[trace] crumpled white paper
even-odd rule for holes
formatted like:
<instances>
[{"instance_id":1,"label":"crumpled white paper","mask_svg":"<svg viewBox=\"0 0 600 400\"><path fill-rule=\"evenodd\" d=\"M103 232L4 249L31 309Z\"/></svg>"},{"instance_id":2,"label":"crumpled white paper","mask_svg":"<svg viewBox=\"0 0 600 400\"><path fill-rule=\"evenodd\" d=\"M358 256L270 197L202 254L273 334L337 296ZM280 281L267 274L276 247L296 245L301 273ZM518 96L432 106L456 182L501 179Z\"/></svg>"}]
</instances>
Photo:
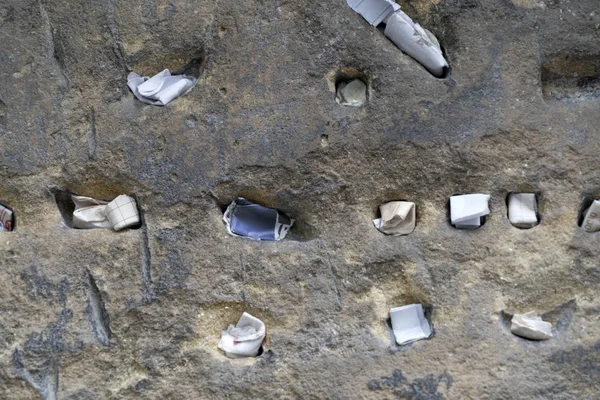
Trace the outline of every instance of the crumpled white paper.
<instances>
[{"instance_id":1,"label":"crumpled white paper","mask_svg":"<svg viewBox=\"0 0 600 400\"><path fill-rule=\"evenodd\" d=\"M244 312L238 322L236 326L230 325L226 331L222 331L221 339L218 344L218 348L224 351L226 356L230 358L235 358L256 357L259 352L266 334L266 329L265 325L262 321L248 313Z\"/></svg>"},{"instance_id":2,"label":"crumpled white paper","mask_svg":"<svg viewBox=\"0 0 600 400\"><path fill-rule=\"evenodd\" d=\"M432 333L429 323L425 317L422 305L420 304L413 304L390 309L390 315L392 328L397 345L402 345L430 337Z\"/></svg>"},{"instance_id":3,"label":"crumpled white paper","mask_svg":"<svg viewBox=\"0 0 600 400\"><path fill-rule=\"evenodd\" d=\"M437 77L443 77L448 64L444 57L438 42L436 38L429 32L424 29L401 10L399 5L392 0L347 0L348 5L372 25L376 26L383 22L387 25L383 33L404 52L413 58L422 65L432 74Z\"/></svg>"},{"instance_id":4,"label":"crumpled white paper","mask_svg":"<svg viewBox=\"0 0 600 400\"><path fill-rule=\"evenodd\" d=\"M511 331L514 335L533 340L546 340L552 338L552 323L543 321L541 317L539 317L535 311L532 311L524 314L514 314L514 315L511 321Z\"/></svg>"},{"instance_id":5,"label":"crumpled white paper","mask_svg":"<svg viewBox=\"0 0 600 400\"><path fill-rule=\"evenodd\" d=\"M228 232L232 236L248 238L258 240L279 241L285 238L295 221L286 214L277 210L253 203L241 197L239 197L230 204L223 215L223 219L226 224Z\"/></svg>"},{"instance_id":6,"label":"crumpled white paper","mask_svg":"<svg viewBox=\"0 0 600 400\"><path fill-rule=\"evenodd\" d=\"M584 211L584 218L582 226L586 232L595 232L600 231L600 200L594 200L590 207Z\"/></svg>"},{"instance_id":7,"label":"crumpled white paper","mask_svg":"<svg viewBox=\"0 0 600 400\"><path fill-rule=\"evenodd\" d=\"M0 231L12 231L13 229L13 212L7 207L0 205Z\"/></svg>"},{"instance_id":8,"label":"crumpled white paper","mask_svg":"<svg viewBox=\"0 0 600 400\"><path fill-rule=\"evenodd\" d=\"M481 217L485 216L489 214L489 208L488 204L490 197L489 195L481 194L470 194L466 195L450 196L450 204L451 222L457 229L475 229L481 226Z\"/></svg>"},{"instance_id":9,"label":"crumpled white paper","mask_svg":"<svg viewBox=\"0 0 600 400\"><path fill-rule=\"evenodd\" d=\"M373 220L373 222L376 228L383 233L389 235L407 235L414 231L416 222L416 208L415 203L403 201L394 201L380 205L381 218Z\"/></svg>"},{"instance_id":10,"label":"crumpled white paper","mask_svg":"<svg viewBox=\"0 0 600 400\"><path fill-rule=\"evenodd\" d=\"M127 78L129 87L136 97L141 101L148 104L163 106L166 105L174 99L182 95L194 86L197 79L189 76L181 75L171 75L169 70L166 69L150 78L141 76L134 72L130 73Z\"/></svg>"},{"instance_id":11,"label":"crumpled white paper","mask_svg":"<svg viewBox=\"0 0 600 400\"><path fill-rule=\"evenodd\" d=\"M73 228L82 229L111 229L118 231L123 229L140 223L140 218L135 199L126 195L120 195L111 202L107 202L83 196L72 195L72 200L75 205L75 209L73 213Z\"/></svg>"},{"instance_id":12,"label":"crumpled white paper","mask_svg":"<svg viewBox=\"0 0 600 400\"><path fill-rule=\"evenodd\" d=\"M520 228L531 228L538 224L536 195L533 193L511 193L508 198L508 216L511 223L513 225Z\"/></svg>"},{"instance_id":13,"label":"crumpled white paper","mask_svg":"<svg viewBox=\"0 0 600 400\"><path fill-rule=\"evenodd\" d=\"M366 103L367 99L367 88L364 82L359 79L353 79L352 81L340 83L337 91L336 98L336 102L341 105L348 106L359 107Z\"/></svg>"}]
</instances>

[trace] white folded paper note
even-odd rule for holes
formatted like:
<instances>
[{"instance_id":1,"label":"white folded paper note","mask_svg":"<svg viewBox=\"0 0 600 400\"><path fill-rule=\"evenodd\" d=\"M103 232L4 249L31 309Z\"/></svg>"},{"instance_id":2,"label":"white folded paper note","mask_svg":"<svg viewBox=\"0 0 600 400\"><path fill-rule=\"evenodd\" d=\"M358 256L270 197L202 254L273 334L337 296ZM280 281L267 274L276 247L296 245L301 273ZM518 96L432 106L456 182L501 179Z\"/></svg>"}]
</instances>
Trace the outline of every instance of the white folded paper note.
<instances>
[{"instance_id":1,"label":"white folded paper note","mask_svg":"<svg viewBox=\"0 0 600 400\"><path fill-rule=\"evenodd\" d=\"M450 204L451 222L457 229L475 229L481 226L481 218L489 214L489 208L488 204L490 197L489 195L481 194L470 194L466 195L450 196Z\"/></svg>"},{"instance_id":2,"label":"white folded paper note","mask_svg":"<svg viewBox=\"0 0 600 400\"><path fill-rule=\"evenodd\" d=\"M413 304L390 309L390 315L392 328L397 344L400 345L407 344L411 342L430 337L432 332L429 323L425 317L422 305L420 304Z\"/></svg>"},{"instance_id":3,"label":"white folded paper note","mask_svg":"<svg viewBox=\"0 0 600 400\"><path fill-rule=\"evenodd\" d=\"M402 11L397 11L388 18L384 34L391 40L404 52L413 58L422 65L432 74L437 77L443 77L448 65L445 59L437 41L432 41L429 35L420 25L416 23Z\"/></svg>"},{"instance_id":4,"label":"white folded paper note","mask_svg":"<svg viewBox=\"0 0 600 400\"><path fill-rule=\"evenodd\" d=\"M552 338L552 326L550 322L543 321L541 317L539 317L535 311L533 311L523 314L514 314L514 315L511 321L511 332L516 335L525 338L533 340L544 340Z\"/></svg>"},{"instance_id":5,"label":"white folded paper note","mask_svg":"<svg viewBox=\"0 0 600 400\"><path fill-rule=\"evenodd\" d=\"M13 212L7 207L0 205L0 231L12 231L13 229Z\"/></svg>"},{"instance_id":6,"label":"white folded paper note","mask_svg":"<svg viewBox=\"0 0 600 400\"><path fill-rule=\"evenodd\" d=\"M337 88L336 102L341 105L359 107L366 103L367 88L364 82L359 79L354 79L353 81L340 83L338 89Z\"/></svg>"},{"instance_id":7,"label":"white folded paper note","mask_svg":"<svg viewBox=\"0 0 600 400\"><path fill-rule=\"evenodd\" d=\"M530 228L538 224L536 195L533 193L511 193L508 198L508 216L511 223L513 225L520 228Z\"/></svg>"},{"instance_id":8,"label":"white folded paper note","mask_svg":"<svg viewBox=\"0 0 600 400\"><path fill-rule=\"evenodd\" d=\"M584 218L582 226L586 232L595 232L600 231L600 200L594 200L590 207L584 211Z\"/></svg>"},{"instance_id":9,"label":"white folded paper note","mask_svg":"<svg viewBox=\"0 0 600 400\"><path fill-rule=\"evenodd\" d=\"M137 98L141 101L148 104L164 106L174 99L186 93L189 89L193 87L197 80L195 78L183 75L171 75L169 70L166 69L150 78L146 77L142 77L135 72L131 72L128 76L128 86Z\"/></svg>"},{"instance_id":10,"label":"white folded paper note","mask_svg":"<svg viewBox=\"0 0 600 400\"><path fill-rule=\"evenodd\" d=\"M390 235L407 235L414 231L416 222L416 208L415 203L403 201L395 201L380 205L381 218L373 220L375 227L383 233Z\"/></svg>"},{"instance_id":11,"label":"white folded paper note","mask_svg":"<svg viewBox=\"0 0 600 400\"><path fill-rule=\"evenodd\" d=\"M259 352L266 334L266 328L264 323L256 317L244 312L236 326L230 325L226 331L222 331L222 335L217 347L224 351L226 356L230 358L236 358L253 357L257 356Z\"/></svg>"},{"instance_id":12,"label":"white folded paper note","mask_svg":"<svg viewBox=\"0 0 600 400\"><path fill-rule=\"evenodd\" d=\"M135 200L129 196L121 195L110 202L106 202L89 197L72 195L72 200L75 205L75 209L73 213L73 228L82 229L111 229L118 231L124 228L139 224L140 218Z\"/></svg>"},{"instance_id":13,"label":"white folded paper note","mask_svg":"<svg viewBox=\"0 0 600 400\"><path fill-rule=\"evenodd\" d=\"M356 12L360 14L370 25L376 26L388 19L391 14L400 9L400 6L393 0L347 0L348 5Z\"/></svg>"}]
</instances>

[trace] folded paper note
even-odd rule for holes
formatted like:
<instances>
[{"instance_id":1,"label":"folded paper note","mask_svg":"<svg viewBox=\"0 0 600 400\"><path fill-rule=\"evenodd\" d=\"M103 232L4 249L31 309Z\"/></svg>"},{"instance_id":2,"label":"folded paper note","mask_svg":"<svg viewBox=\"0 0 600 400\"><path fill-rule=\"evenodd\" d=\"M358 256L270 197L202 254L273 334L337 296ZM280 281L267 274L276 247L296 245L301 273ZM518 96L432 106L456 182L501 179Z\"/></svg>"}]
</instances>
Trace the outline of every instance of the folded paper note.
<instances>
[{"instance_id":1,"label":"folded paper note","mask_svg":"<svg viewBox=\"0 0 600 400\"><path fill-rule=\"evenodd\" d=\"M430 337L432 333L429 323L425 317L422 305L420 304L413 304L390 309L390 315L392 328L397 344L402 345Z\"/></svg>"},{"instance_id":2,"label":"folded paper note","mask_svg":"<svg viewBox=\"0 0 600 400\"><path fill-rule=\"evenodd\" d=\"M600 231L600 200L594 200L592 204L584 212L583 229L587 232L595 232Z\"/></svg>"},{"instance_id":3,"label":"folded paper note","mask_svg":"<svg viewBox=\"0 0 600 400\"><path fill-rule=\"evenodd\" d=\"M0 231L12 231L13 229L13 214L12 210L5 206L0 205Z\"/></svg>"},{"instance_id":4,"label":"folded paper note","mask_svg":"<svg viewBox=\"0 0 600 400\"><path fill-rule=\"evenodd\" d=\"M552 326L550 322L543 321L541 317L538 316L536 312L532 311L524 314L514 314L514 315L511 321L511 331L514 335L533 340L544 340L552 338Z\"/></svg>"},{"instance_id":5,"label":"folded paper note","mask_svg":"<svg viewBox=\"0 0 600 400\"><path fill-rule=\"evenodd\" d=\"M367 99L367 88L364 82L359 79L355 79L349 82L343 82L338 85L337 93L336 98L336 102L341 105L359 107L366 103Z\"/></svg>"},{"instance_id":6,"label":"folded paper note","mask_svg":"<svg viewBox=\"0 0 600 400\"><path fill-rule=\"evenodd\" d=\"M373 220L373 222L376 228L383 233L389 235L407 235L414 231L416 220L416 207L414 203L402 201L393 201L380 205L381 218Z\"/></svg>"},{"instance_id":7,"label":"folded paper note","mask_svg":"<svg viewBox=\"0 0 600 400\"><path fill-rule=\"evenodd\" d=\"M274 209L255 204L241 197L233 201L224 213L223 219L226 223L229 234L240 237L246 237L259 240L278 241L284 239L295 221L287 215Z\"/></svg>"},{"instance_id":8,"label":"folded paper note","mask_svg":"<svg viewBox=\"0 0 600 400\"><path fill-rule=\"evenodd\" d=\"M140 218L136 202L132 197L124 195L119 196L110 202L103 201L94 199L90 197L72 195L72 200L75 205L75 209L73 213L73 218L72 227L79 229L112 229L116 231L139 224Z\"/></svg>"},{"instance_id":9,"label":"folded paper note","mask_svg":"<svg viewBox=\"0 0 600 400\"><path fill-rule=\"evenodd\" d=\"M450 197L450 204L451 222L457 229L474 229L478 228L483 224L485 216L489 214L489 209L488 204L490 197L489 195L481 194L470 194L466 195L458 195Z\"/></svg>"},{"instance_id":10,"label":"folded paper note","mask_svg":"<svg viewBox=\"0 0 600 400\"><path fill-rule=\"evenodd\" d=\"M260 320L245 312L244 311L236 326L230 325L226 331L222 331L221 338L218 344L218 348L224 351L226 356L230 358L236 358L253 357L257 356L259 352L266 334L265 324Z\"/></svg>"},{"instance_id":11,"label":"folded paper note","mask_svg":"<svg viewBox=\"0 0 600 400\"><path fill-rule=\"evenodd\" d=\"M531 228L538 224L536 195L532 193L511 193L508 198L508 216L511 223L513 225L520 228Z\"/></svg>"},{"instance_id":12,"label":"folded paper note","mask_svg":"<svg viewBox=\"0 0 600 400\"><path fill-rule=\"evenodd\" d=\"M135 72L131 72L128 76L128 86L137 98L141 101L148 104L164 106L174 99L186 93L189 89L193 87L197 80L196 78L184 75L171 75L169 70L166 69L150 78L146 77L142 77Z\"/></svg>"},{"instance_id":13,"label":"folded paper note","mask_svg":"<svg viewBox=\"0 0 600 400\"><path fill-rule=\"evenodd\" d=\"M448 68L448 64L444 57L443 53L436 38L429 32L413 21L410 17L400 10L400 6L391 0L346 0L351 8L358 13L373 26L378 26L381 22L386 24L384 34L404 52L413 58L422 65L432 74L437 77L443 77Z\"/></svg>"}]
</instances>

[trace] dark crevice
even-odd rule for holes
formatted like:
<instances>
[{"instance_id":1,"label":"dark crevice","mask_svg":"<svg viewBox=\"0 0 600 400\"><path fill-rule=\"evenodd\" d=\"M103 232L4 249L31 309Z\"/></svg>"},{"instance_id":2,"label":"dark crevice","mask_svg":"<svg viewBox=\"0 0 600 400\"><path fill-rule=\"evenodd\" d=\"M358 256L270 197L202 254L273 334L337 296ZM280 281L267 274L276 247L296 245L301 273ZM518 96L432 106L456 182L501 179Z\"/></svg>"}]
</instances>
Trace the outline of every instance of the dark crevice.
<instances>
[{"instance_id":1,"label":"dark crevice","mask_svg":"<svg viewBox=\"0 0 600 400\"><path fill-rule=\"evenodd\" d=\"M109 322L109 316L106 310L104 301L101 293L97 286L94 278L89 271L86 271L86 278L88 301L88 305L86 310L94 333L100 343L105 346L109 347L112 334Z\"/></svg>"},{"instance_id":2,"label":"dark crevice","mask_svg":"<svg viewBox=\"0 0 600 400\"><path fill-rule=\"evenodd\" d=\"M97 138L96 125L95 110L92 108L88 116L88 119L90 126L89 130L87 131L88 155L90 159L94 159L96 154L97 146Z\"/></svg>"},{"instance_id":3,"label":"dark crevice","mask_svg":"<svg viewBox=\"0 0 600 400\"><path fill-rule=\"evenodd\" d=\"M575 101L596 100L600 99L600 56L587 54L564 54L547 57L543 59L541 69L541 75L542 93L545 99L549 100L566 101Z\"/></svg>"},{"instance_id":4,"label":"dark crevice","mask_svg":"<svg viewBox=\"0 0 600 400\"><path fill-rule=\"evenodd\" d=\"M145 221L145 213L136 197L135 197L138 204L140 214L141 224L140 234L141 238L140 242L141 250L141 269L142 279L144 286L144 301L151 301L155 296L152 282L151 269L152 262L149 241L147 225Z\"/></svg>"}]
</instances>

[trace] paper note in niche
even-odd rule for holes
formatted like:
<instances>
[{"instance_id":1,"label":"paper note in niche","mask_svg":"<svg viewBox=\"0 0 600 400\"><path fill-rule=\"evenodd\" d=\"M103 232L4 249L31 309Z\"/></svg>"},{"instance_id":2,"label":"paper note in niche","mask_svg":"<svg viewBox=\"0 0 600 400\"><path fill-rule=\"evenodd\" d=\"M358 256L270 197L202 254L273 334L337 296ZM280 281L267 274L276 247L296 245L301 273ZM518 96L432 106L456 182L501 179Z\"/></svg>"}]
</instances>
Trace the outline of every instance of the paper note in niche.
<instances>
[{"instance_id":1,"label":"paper note in niche","mask_svg":"<svg viewBox=\"0 0 600 400\"><path fill-rule=\"evenodd\" d=\"M600 200L594 200L590 207L585 210L583 214L584 214L584 218L582 226L586 232L595 232L600 231Z\"/></svg>"},{"instance_id":2,"label":"paper note in niche","mask_svg":"<svg viewBox=\"0 0 600 400\"><path fill-rule=\"evenodd\" d=\"M128 227L134 226L140 224L140 217L136 202L132 197L125 195L120 195L111 202L104 201L85 196L72 195L72 200L75 205L72 220L72 227L79 229L111 229L118 231Z\"/></svg>"},{"instance_id":3,"label":"paper note in niche","mask_svg":"<svg viewBox=\"0 0 600 400\"><path fill-rule=\"evenodd\" d=\"M483 194L470 194L466 195L458 195L450 197L450 204L451 222L457 229L476 229L482 225L482 218L489 214L489 208L488 204L490 196Z\"/></svg>"},{"instance_id":4,"label":"paper note in niche","mask_svg":"<svg viewBox=\"0 0 600 400\"><path fill-rule=\"evenodd\" d=\"M392 328L397 344L402 345L430 337L432 332L429 323L425 317L422 305L420 304L412 304L390 309L390 316Z\"/></svg>"},{"instance_id":5,"label":"paper note in niche","mask_svg":"<svg viewBox=\"0 0 600 400\"><path fill-rule=\"evenodd\" d=\"M516 335L525 338L533 340L546 340L552 338L552 326L550 322L543 321L541 317L539 317L535 311L533 311L523 314L514 314L514 315L511 321L511 332Z\"/></svg>"},{"instance_id":6,"label":"paper note in niche","mask_svg":"<svg viewBox=\"0 0 600 400\"><path fill-rule=\"evenodd\" d=\"M130 73L127 78L129 87L136 97L141 101L148 104L163 106L185 93L194 86L197 80L196 78L184 75L172 75L168 69L166 69L150 78L141 76L134 72Z\"/></svg>"},{"instance_id":7,"label":"paper note in niche","mask_svg":"<svg viewBox=\"0 0 600 400\"><path fill-rule=\"evenodd\" d=\"M295 221L286 214L274 209L253 203L241 197L233 201L226 210L223 217L230 235L240 237L245 237L253 239L273 241L278 241L284 239Z\"/></svg>"},{"instance_id":8,"label":"paper note in niche","mask_svg":"<svg viewBox=\"0 0 600 400\"><path fill-rule=\"evenodd\" d=\"M383 22L385 22L391 14L400 9L400 6L394 0L347 0L348 5L356 12L362 16L370 25L376 26Z\"/></svg>"},{"instance_id":9,"label":"paper note in niche","mask_svg":"<svg viewBox=\"0 0 600 400\"><path fill-rule=\"evenodd\" d=\"M535 193L511 193L508 198L508 216L511 223L513 225L520 228L530 228L538 224L537 209L537 201Z\"/></svg>"},{"instance_id":10,"label":"paper note in niche","mask_svg":"<svg viewBox=\"0 0 600 400\"><path fill-rule=\"evenodd\" d=\"M393 201L380 205L381 218L373 220L375 227L383 233L390 235L407 235L414 231L416 222L416 208L415 203L403 201Z\"/></svg>"},{"instance_id":11,"label":"paper note in niche","mask_svg":"<svg viewBox=\"0 0 600 400\"><path fill-rule=\"evenodd\" d=\"M359 107L366 103L367 99L367 88L364 82L359 79L354 79L349 82L344 82L340 83L337 89L336 102L341 105L348 106Z\"/></svg>"},{"instance_id":12,"label":"paper note in niche","mask_svg":"<svg viewBox=\"0 0 600 400\"><path fill-rule=\"evenodd\" d=\"M13 211L9 208L5 206L1 205L0 206L0 231L12 231L13 229Z\"/></svg>"},{"instance_id":13,"label":"paper note in niche","mask_svg":"<svg viewBox=\"0 0 600 400\"><path fill-rule=\"evenodd\" d=\"M224 351L227 357L232 358L257 357L266 334L266 329L265 325L262 321L248 313L244 312L236 326L230 325L226 331L222 331L221 339L218 344L218 348Z\"/></svg>"}]
</instances>

